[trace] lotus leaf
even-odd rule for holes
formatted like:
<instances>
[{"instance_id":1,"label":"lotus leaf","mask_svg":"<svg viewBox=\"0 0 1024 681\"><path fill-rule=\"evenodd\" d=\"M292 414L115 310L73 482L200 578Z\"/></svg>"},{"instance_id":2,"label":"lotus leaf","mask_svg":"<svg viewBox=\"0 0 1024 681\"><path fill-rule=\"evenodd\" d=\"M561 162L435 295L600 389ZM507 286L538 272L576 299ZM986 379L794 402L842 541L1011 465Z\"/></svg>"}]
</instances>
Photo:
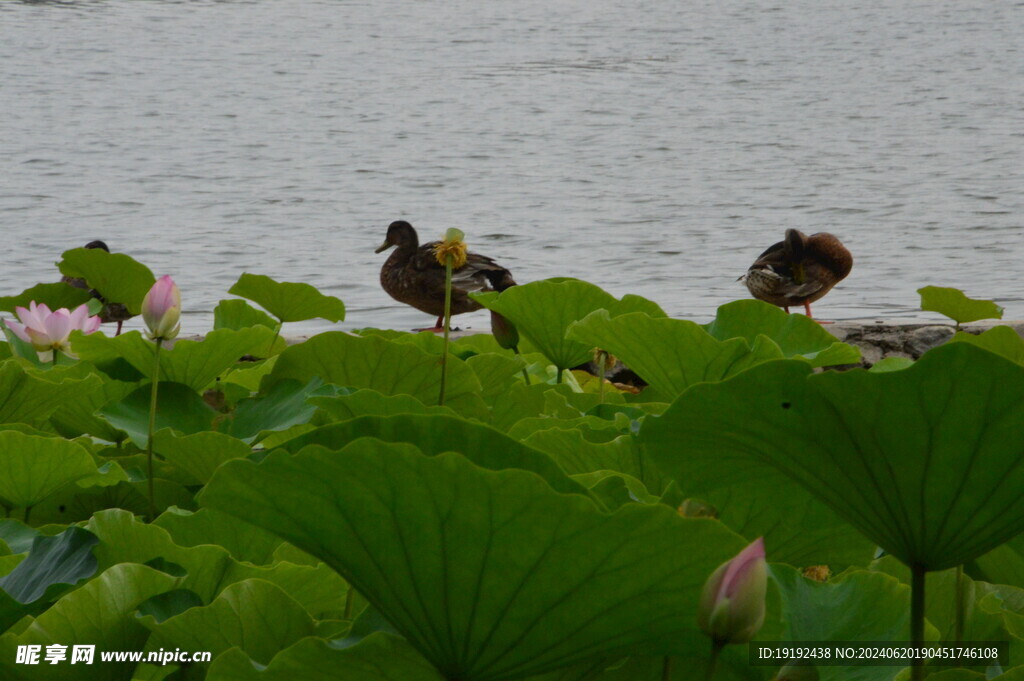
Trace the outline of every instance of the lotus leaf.
<instances>
[{"instance_id":1,"label":"lotus leaf","mask_svg":"<svg viewBox=\"0 0 1024 681\"><path fill-rule=\"evenodd\" d=\"M369 636L355 646L341 648L320 638L305 638L277 654L265 668L257 667L239 648L229 650L214 661L207 676L207 681L292 681L298 679L305 681L443 681L443 677L411 646L402 638L384 633L377 633Z\"/></svg>"},{"instance_id":2,"label":"lotus leaf","mask_svg":"<svg viewBox=\"0 0 1024 681\"><path fill-rule=\"evenodd\" d=\"M313 337L303 343L289 347L279 355L273 370L265 381L270 383L289 378L305 383L316 375L327 383L350 388L369 388L387 395L409 394L428 405L437 405L441 374L438 358L412 345L398 343L375 337L360 337L342 332L327 332ZM481 387L473 371L463 361L452 358L449 363L445 404L462 414L483 416L487 413L480 395Z\"/></svg>"},{"instance_id":3,"label":"lotus leaf","mask_svg":"<svg viewBox=\"0 0 1024 681\"><path fill-rule=\"evenodd\" d=\"M0 674L4 679L28 681L42 679L40 666L16 664L17 645L39 645L88 643L96 646L96 651L141 650L150 632L134 620L133 613L141 602L173 587L175 581L173 577L143 565L121 564L112 567L78 589L67 594L34 621L20 634L7 633L0 637ZM100 664L98 658L94 664L71 664L66 661L60 666L60 680L65 681L128 681L133 678L133 664Z\"/></svg>"},{"instance_id":4,"label":"lotus leaf","mask_svg":"<svg viewBox=\"0 0 1024 681\"><path fill-rule=\"evenodd\" d=\"M24 423L30 425L40 425L46 422L50 415L65 404L72 402L81 394L95 388L96 382L91 379L59 378L56 382L42 378L32 373L14 361L5 361L0 366L0 423ZM53 370L49 373L58 374L58 370Z\"/></svg>"},{"instance_id":5,"label":"lotus leaf","mask_svg":"<svg viewBox=\"0 0 1024 681\"><path fill-rule=\"evenodd\" d=\"M638 296L625 296L621 302L600 288L590 283L574 279L556 278L513 287L501 292L472 293L472 297L487 308L501 314L512 322L526 339L561 371L590 361L593 345L566 337L566 331L572 323L599 309L609 310L612 316L636 310L653 312L652 303Z\"/></svg>"},{"instance_id":6,"label":"lotus leaf","mask_svg":"<svg viewBox=\"0 0 1024 681\"><path fill-rule=\"evenodd\" d=\"M229 585L207 606L192 608L159 623L151 616L143 616L139 621L154 633L146 647L151 650L158 648L211 651L214 657L237 645L251 658L266 665L278 651L314 633L314 622L302 606L274 584L260 579L248 579Z\"/></svg>"},{"instance_id":7,"label":"lotus leaf","mask_svg":"<svg viewBox=\"0 0 1024 681\"><path fill-rule=\"evenodd\" d=\"M233 516L209 509L201 509L193 513L176 509L170 509L158 517L154 524L167 530L176 544L187 547L209 544L213 544L226 548L236 560L249 562L259 566L274 562L274 553L282 543L281 539L255 526L240 520Z\"/></svg>"},{"instance_id":8,"label":"lotus leaf","mask_svg":"<svg viewBox=\"0 0 1024 681\"><path fill-rule=\"evenodd\" d=\"M641 436L658 465L681 481L697 478L756 482L750 478L763 474L762 484L801 495L786 477L798 483L877 544L909 565L938 571L979 557L1024 530L1024 449L1024 367L966 343L952 343L927 352L913 367L897 372L872 373L858 370L809 376L810 368L791 361L768 362L720 384L699 385L684 393L661 418L645 423Z\"/></svg>"},{"instance_id":9,"label":"lotus leaf","mask_svg":"<svg viewBox=\"0 0 1024 681\"><path fill-rule=\"evenodd\" d=\"M659 653L671 651L681 640L696 638L695 617L699 588L713 569L740 548L742 541L715 522L683 519L667 507L632 504L608 515L583 496L558 494L534 474L522 470L486 471L453 452L427 458L409 446L389 445L387 455L369 441L359 441L336 453L313 447L293 455L272 452L262 463L228 462L200 495L201 503L258 524L320 558L340 572L448 679L495 681L541 673L598 656L641 646Z\"/></svg>"},{"instance_id":10,"label":"lotus leaf","mask_svg":"<svg viewBox=\"0 0 1024 681\"><path fill-rule=\"evenodd\" d=\"M95 574L97 563L90 549L98 542L94 534L80 528L72 527L55 536L37 536L34 541L27 557L18 564L11 572L0 578L0 632L5 631L23 616L43 612L60 593Z\"/></svg>"},{"instance_id":11,"label":"lotus leaf","mask_svg":"<svg viewBox=\"0 0 1024 681\"><path fill-rule=\"evenodd\" d=\"M737 337L743 338L753 345L760 334L773 341L787 358L805 358L815 367L819 367L858 363L860 359L860 350L854 346L842 343L822 327L817 321L800 314L789 314L778 307L759 300L739 300L720 306L717 311L715 320L704 326L710 335L722 341Z\"/></svg>"},{"instance_id":12,"label":"lotus leaf","mask_svg":"<svg viewBox=\"0 0 1024 681\"><path fill-rule=\"evenodd\" d=\"M97 473L97 466L85 448L74 442L57 437L43 437L28 435L15 431L0 431L0 503L9 508L26 508L34 506L63 486Z\"/></svg>"},{"instance_id":13,"label":"lotus leaf","mask_svg":"<svg viewBox=\"0 0 1024 681\"><path fill-rule=\"evenodd\" d=\"M592 347L602 347L618 357L635 372L662 394L672 399L695 383L720 380L740 372L757 363L782 357L781 351L772 344L764 344L762 352L755 352L744 339L736 338L720 341L711 336L699 325L690 321L665 318L652 318L642 313L633 313L610 318L608 311L602 310L591 314L569 328L568 336Z\"/></svg>"},{"instance_id":14,"label":"lotus leaf","mask_svg":"<svg viewBox=\"0 0 1024 681\"><path fill-rule=\"evenodd\" d=\"M455 412L446 406L427 406L410 395L384 395L374 390L361 389L348 394L340 394L333 396L317 396L309 398L308 402L322 410L334 421L345 421L364 416L390 416L400 414L443 414L455 417Z\"/></svg>"},{"instance_id":15,"label":"lotus leaf","mask_svg":"<svg viewBox=\"0 0 1024 681\"><path fill-rule=\"evenodd\" d=\"M219 465L228 460L246 456L251 453L251 448L240 440L218 432L200 432L183 436L176 435L170 428L154 432L154 450L173 465L188 473L198 482L205 484Z\"/></svg>"},{"instance_id":16,"label":"lotus leaf","mask_svg":"<svg viewBox=\"0 0 1024 681\"><path fill-rule=\"evenodd\" d=\"M782 598L783 640L796 642L811 641L904 641L909 627L910 588L895 578L880 573L861 570L847 572L825 583L806 579L795 569L786 565L771 564L771 575L779 587ZM820 681L890 681L897 669L883 666L819 666Z\"/></svg>"},{"instance_id":17,"label":"lotus leaf","mask_svg":"<svg viewBox=\"0 0 1024 681\"><path fill-rule=\"evenodd\" d=\"M262 325L239 330L223 329L210 332L201 341L177 340L172 347L162 347L160 355L160 381L178 382L189 386L194 390L202 390L237 363L242 356L269 348L274 332ZM140 332L132 331L113 338L106 337L101 334L73 334L72 349L83 359L99 363L121 356L144 376L151 377L153 371L155 344L144 339Z\"/></svg>"},{"instance_id":18,"label":"lotus leaf","mask_svg":"<svg viewBox=\"0 0 1024 681\"><path fill-rule=\"evenodd\" d=\"M1006 326L997 326L978 335L962 332L957 332L949 342L963 342L973 344L1024 366L1024 339L1013 328Z\"/></svg>"},{"instance_id":19,"label":"lotus leaf","mask_svg":"<svg viewBox=\"0 0 1024 681\"><path fill-rule=\"evenodd\" d=\"M277 329L279 324L276 320L264 312L253 307L243 300L235 299L226 299L220 301L214 309L214 331L222 328L238 330L258 325L266 326L271 329Z\"/></svg>"},{"instance_id":20,"label":"lotus leaf","mask_svg":"<svg viewBox=\"0 0 1024 681\"><path fill-rule=\"evenodd\" d=\"M186 435L212 430L224 415L211 409L191 387L180 383L162 382L158 386L158 409L156 413L154 431L170 428ZM147 447L152 386L147 384L136 389L119 402L109 404L98 412L115 427L126 432L139 449Z\"/></svg>"},{"instance_id":21,"label":"lotus leaf","mask_svg":"<svg viewBox=\"0 0 1024 681\"><path fill-rule=\"evenodd\" d=\"M278 282L266 276L244 273L228 292L255 302L261 306L281 322L290 322L321 318L334 322L342 321L345 317L345 308L343 302L336 297L324 295L311 285L303 283Z\"/></svg>"},{"instance_id":22,"label":"lotus leaf","mask_svg":"<svg viewBox=\"0 0 1024 681\"><path fill-rule=\"evenodd\" d=\"M84 278L90 288L100 293L106 301L124 304L131 313L136 315L140 313L143 299L155 282L155 278L149 268L123 253L109 253L101 249L76 248L62 253L62 261L57 264L62 274L71 277Z\"/></svg>"},{"instance_id":23,"label":"lotus leaf","mask_svg":"<svg viewBox=\"0 0 1024 681\"><path fill-rule=\"evenodd\" d=\"M0 311L13 313L16 307L28 307L30 303L45 304L52 310L62 308L73 309L92 300L92 296L87 290L71 286L63 282L42 283L28 289L17 295L0 297Z\"/></svg>"},{"instance_id":24,"label":"lotus leaf","mask_svg":"<svg viewBox=\"0 0 1024 681\"><path fill-rule=\"evenodd\" d=\"M564 493L588 494L585 488L571 480L548 456L485 425L450 416L409 414L384 417L369 416L321 427L287 442L284 446L293 453L309 445L319 445L329 449L339 449L359 438L373 438L387 442L401 442L413 444L425 454L436 455L450 451L459 451L480 467L493 470L516 468L531 471L543 478L553 488Z\"/></svg>"},{"instance_id":25,"label":"lotus leaf","mask_svg":"<svg viewBox=\"0 0 1024 681\"><path fill-rule=\"evenodd\" d=\"M954 320L958 325L964 323L985 319L1002 319L1003 308L992 301L968 298L961 290L945 287L927 286L917 290L921 297L921 309L927 311L935 311Z\"/></svg>"}]
</instances>

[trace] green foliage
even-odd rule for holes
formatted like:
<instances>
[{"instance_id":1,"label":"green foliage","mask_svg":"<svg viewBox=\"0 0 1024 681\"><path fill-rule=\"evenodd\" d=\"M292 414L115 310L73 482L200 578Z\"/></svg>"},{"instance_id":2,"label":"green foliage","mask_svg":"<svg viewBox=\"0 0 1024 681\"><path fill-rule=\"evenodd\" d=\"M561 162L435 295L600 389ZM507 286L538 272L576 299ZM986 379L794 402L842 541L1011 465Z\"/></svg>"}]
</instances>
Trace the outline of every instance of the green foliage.
<instances>
[{"instance_id":1,"label":"green foliage","mask_svg":"<svg viewBox=\"0 0 1024 681\"><path fill-rule=\"evenodd\" d=\"M609 516L581 495L558 495L535 475L516 470L484 471L453 453L428 458L411 448L391 445L389 453L362 441L335 453L312 447L295 455L271 454L259 465L234 461L221 468L199 498L204 505L248 519L324 560L348 579L447 678L487 681L545 672L605 652L645 647L666 653L694 634L697 591L710 571L742 546L738 538L711 522L684 520L662 506L630 505ZM376 518L373 529L357 520L363 516Z\"/></svg>"},{"instance_id":2,"label":"green foliage","mask_svg":"<svg viewBox=\"0 0 1024 681\"><path fill-rule=\"evenodd\" d=\"M58 266L62 274L66 276L85 279L89 288L97 291L106 301L124 304L134 316L140 313L143 299L155 282L155 278L149 268L124 254L118 253L109 253L101 249L76 248L63 253Z\"/></svg>"},{"instance_id":3,"label":"green foliage","mask_svg":"<svg viewBox=\"0 0 1024 681\"><path fill-rule=\"evenodd\" d=\"M220 300L214 311L214 330L225 329L239 330L253 326L260 325L273 329L277 329L280 323L266 313L253 307L243 300L233 299Z\"/></svg>"},{"instance_id":4,"label":"green foliage","mask_svg":"<svg viewBox=\"0 0 1024 681\"><path fill-rule=\"evenodd\" d=\"M343 321L345 317L345 307L340 299L322 294L313 286L303 283L278 282L266 276L244 273L234 285L229 289L229 293L242 297L257 303L281 322L301 321L320 317L333 322Z\"/></svg>"},{"instance_id":5,"label":"green foliage","mask_svg":"<svg viewBox=\"0 0 1024 681\"><path fill-rule=\"evenodd\" d=\"M1018 492L1024 485L1024 454L1018 445L1024 435L1024 368L963 342L935 348L908 370L878 373L857 371L808 375L809 367L792 361L766 363L723 383L699 385L683 394L659 420L645 424L641 435L657 464L680 480L710 476L711 467L739 482L761 474L777 485L777 494L792 493L793 500L810 493L871 540L907 564L938 571L978 557L1024 530L1024 500ZM721 470L731 464L734 474Z\"/></svg>"},{"instance_id":6,"label":"green foliage","mask_svg":"<svg viewBox=\"0 0 1024 681\"><path fill-rule=\"evenodd\" d=\"M302 344L291 346L280 354L267 381L271 384L284 379L293 379L304 383L319 376L324 382L350 388L368 388L386 395L411 395L427 405L437 405L441 375L440 365L436 357L412 345L394 342L377 337L360 337L341 332L329 332L314 336ZM484 405L480 395L481 387L475 373L463 361L452 358L449 362L445 404L461 413L474 416L484 416Z\"/></svg>"},{"instance_id":7,"label":"green foliage","mask_svg":"<svg viewBox=\"0 0 1024 681\"><path fill-rule=\"evenodd\" d=\"M0 503L7 508L31 508L63 486L97 473L97 467L89 453L80 444L57 437L41 437L9 430L0 432Z\"/></svg>"},{"instance_id":8,"label":"green foliage","mask_svg":"<svg viewBox=\"0 0 1024 681\"><path fill-rule=\"evenodd\" d=\"M71 286L63 282L40 283L14 296L6 296L0 297L0 311L15 313L15 307L28 307L29 303L45 304L52 310L63 308L71 310L93 299L88 290Z\"/></svg>"},{"instance_id":9,"label":"green foliage","mask_svg":"<svg viewBox=\"0 0 1024 681\"><path fill-rule=\"evenodd\" d=\"M954 320L958 325L964 323L985 319L1002 319L1003 308L992 301L968 298L961 290L945 287L927 286L917 290L921 297L921 309L927 311L936 311Z\"/></svg>"},{"instance_id":10,"label":"green foliage","mask_svg":"<svg viewBox=\"0 0 1024 681\"><path fill-rule=\"evenodd\" d=\"M661 309L639 296L626 296L620 301L595 285L575 279L555 278L512 287L502 292L472 293L472 297L487 308L501 314L512 322L533 347L542 353L561 371L590 361L593 346L566 337L566 332L570 325L598 309L609 310L612 316L635 311L654 313Z\"/></svg>"},{"instance_id":11,"label":"green foliage","mask_svg":"<svg viewBox=\"0 0 1024 681\"><path fill-rule=\"evenodd\" d=\"M1024 365L1024 339L1013 328L1006 326L997 326L978 335L958 331L948 342L953 343L960 342L972 344L1004 357L1020 365Z\"/></svg>"}]
</instances>

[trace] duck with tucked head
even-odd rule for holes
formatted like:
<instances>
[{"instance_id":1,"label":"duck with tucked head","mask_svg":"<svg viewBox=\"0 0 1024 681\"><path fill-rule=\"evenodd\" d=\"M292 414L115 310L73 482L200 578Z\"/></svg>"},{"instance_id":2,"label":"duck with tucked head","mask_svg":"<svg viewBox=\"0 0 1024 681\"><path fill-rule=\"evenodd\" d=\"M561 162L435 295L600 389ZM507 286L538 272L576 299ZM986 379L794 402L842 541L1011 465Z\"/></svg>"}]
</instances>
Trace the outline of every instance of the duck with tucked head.
<instances>
[{"instance_id":1,"label":"duck with tucked head","mask_svg":"<svg viewBox=\"0 0 1024 681\"><path fill-rule=\"evenodd\" d=\"M379 253L395 246L394 251L382 266L380 277L382 287L392 298L428 314L438 316L435 328L420 330L442 331L445 295L445 268L439 263L435 253L436 241L420 245L417 233L410 223L400 219L389 225L385 241L375 252ZM451 314L455 315L482 309L481 305L468 296L471 291L502 291L516 284L509 271L489 257L468 252L465 264L453 270L452 283Z\"/></svg>"},{"instance_id":2,"label":"duck with tucked head","mask_svg":"<svg viewBox=\"0 0 1024 681\"><path fill-rule=\"evenodd\" d=\"M818 233L808 236L796 229L787 229L784 240L774 244L764 251L741 278L754 297L784 308L788 314L790 306L803 304L808 317L812 317L810 304L821 298L850 273L854 261L851 254L835 235L827 233Z\"/></svg>"}]
</instances>

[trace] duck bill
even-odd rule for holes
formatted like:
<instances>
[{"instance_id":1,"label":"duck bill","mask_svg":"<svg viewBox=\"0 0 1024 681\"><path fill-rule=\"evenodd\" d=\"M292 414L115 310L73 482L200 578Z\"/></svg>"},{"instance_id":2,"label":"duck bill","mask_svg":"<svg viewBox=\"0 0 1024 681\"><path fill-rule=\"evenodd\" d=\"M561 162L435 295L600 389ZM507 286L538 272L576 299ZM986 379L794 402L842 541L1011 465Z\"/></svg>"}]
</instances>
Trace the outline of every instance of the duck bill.
<instances>
[{"instance_id":1,"label":"duck bill","mask_svg":"<svg viewBox=\"0 0 1024 681\"><path fill-rule=\"evenodd\" d=\"M388 241L384 241L375 251L375 253L380 253L386 250L392 246Z\"/></svg>"}]
</instances>

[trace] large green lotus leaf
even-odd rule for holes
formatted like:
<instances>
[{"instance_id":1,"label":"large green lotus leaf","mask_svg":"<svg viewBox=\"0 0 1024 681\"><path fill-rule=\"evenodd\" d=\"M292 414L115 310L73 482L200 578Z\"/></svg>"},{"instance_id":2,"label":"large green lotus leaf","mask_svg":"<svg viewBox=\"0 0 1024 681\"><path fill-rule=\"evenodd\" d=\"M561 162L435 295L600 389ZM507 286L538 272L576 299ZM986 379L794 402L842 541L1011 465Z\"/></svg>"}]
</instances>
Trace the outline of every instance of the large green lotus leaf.
<instances>
[{"instance_id":1,"label":"large green lotus leaf","mask_svg":"<svg viewBox=\"0 0 1024 681\"><path fill-rule=\"evenodd\" d=\"M685 520L669 508L631 504L610 515L582 495L559 494L533 473L519 470L487 471L454 453L426 457L413 448L363 440L335 453L313 447L294 455L275 451L260 463L228 462L199 496L202 504L261 525L334 567L449 679L493 681L537 674L594 657L639 647L668 653L684 639L699 637L694 622L700 588L711 571L740 548L743 541L713 521Z\"/></svg>"},{"instance_id":2,"label":"large green lotus leaf","mask_svg":"<svg viewBox=\"0 0 1024 681\"><path fill-rule=\"evenodd\" d=\"M972 560L1022 532L1024 524L1024 384L1024 367L966 343L951 343L928 352L912 367L898 372L830 372L809 376L809 368L790 361L766 363L721 384L699 385L688 391L659 419L646 421L642 434L657 464L681 481L700 474L702 467L727 477L730 465L739 481L756 473L765 475L764 484L786 487L783 476L797 482L874 542L909 565L936 571Z\"/></svg>"},{"instance_id":3,"label":"large green lotus leaf","mask_svg":"<svg viewBox=\"0 0 1024 681\"><path fill-rule=\"evenodd\" d=\"M176 382L190 386L194 390L202 390L238 362L241 357L268 348L275 333L262 325L239 330L223 329L209 332L202 341L177 340L171 348L162 347L160 355L160 381ZM107 337L101 334L75 334L72 338L73 351L81 358L96 363L101 363L120 356L146 377L152 377L156 344L143 338L141 332L133 331L115 337Z\"/></svg>"},{"instance_id":4,"label":"large green lotus leaf","mask_svg":"<svg viewBox=\"0 0 1024 681\"><path fill-rule=\"evenodd\" d=\"M815 367L829 366L859 363L861 356L858 348L841 342L827 331L816 321L803 315L787 313L778 307L759 300L739 300L718 307L715 320L704 326L710 335L720 340L740 337L753 344L759 335L765 336L778 345L784 356L807 359Z\"/></svg>"},{"instance_id":5,"label":"large green lotus leaf","mask_svg":"<svg viewBox=\"0 0 1024 681\"><path fill-rule=\"evenodd\" d=\"M41 283L28 289L17 295L0 297L0 311L14 313L16 307L28 307L30 302L45 304L52 310L66 308L71 310L90 301L92 297L88 290L71 286L63 282Z\"/></svg>"},{"instance_id":6,"label":"large green lotus leaf","mask_svg":"<svg viewBox=\"0 0 1024 681\"><path fill-rule=\"evenodd\" d=\"M214 410L190 387L179 383L161 382L158 386L158 405L153 432L169 427L186 435L212 430L224 415ZM136 389L121 401L109 404L98 412L115 427L127 433L136 446L143 449L147 446L152 386L148 383Z\"/></svg>"},{"instance_id":7,"label":"large green lotus leaf","mask_svg":"<svg viewBox=\"0 0 1024 681\"><path fill-rule=\"evenodd\" d=\"M1018 364L1024 365L1024 339L1013 328L1006 326L997 326L978 335L958 331L948 342L963 342L972 344L1002 356Z\"/></svg>"},{"instance_id":8,"label":"large green lotus leaf","mask_svg":"<svg viewBox=\"0 0 1024 681\"><path fill-rule=\"evenodd\" d=\"M58 267L64 276L84 278L90 288L99 292L105 300L124 304L134 316L140 313L143 300L155 282L155 278L149 268L123 253L109 253L101 249L76 248L63 253Z\"/></svg>"},{"instance_id":9,"label":"large green lotus leaf","mask_svg":"<svg viewBox=\"0 0 1024 681\"><path fill-rule=\"evenodd\" d=\"M97 379L66 378L63 366L49 370L54 376L44 378L42 373L24 368L18 361L6 360L0 364L0 423L23 423L36 426L44 424L51 414L65 404L74 401L81 394L95 388Z\"/></svg>"},{"instance_id":10,"label":"large green lotus leaf","mask_svg":"<svg viewBox=\"0 0 1024 681\"><path fill-rule=\"evenodd\" d=\"M1020 534L992 551L978 558L966 567L973 578L993 583L1010 585L1020 588L1024 588L1024 534Z\"/></svg>"},{"instance_id":11,"label":"large green lotus leaf","mask_svg":"<svg viewBox=\"0 0 1024 681\"><path fill-rule=\"evenodd\" d=\"M568 336L590 347L600 347L615 355L649 384L671 400L691 385L701 382L718 381L744 370L755 363L783 357L780 351L770 344L759 347L756 353L744 339L716 340L699 325L690 321L665 318L652 318L643 313L633 313L611 318L606 310L600 310L569 327Z\"/></svg>"},{"instance_id":12,"label":"large green lotus leaf","mask_svg":"<svg viewBox=\"0 0 1024 681\"><path fill-rule=\"evenodd\" d=\"M205 484L219 465L230 459L248 456L251 452L250 446L238 439L218 432L200 432L185 436L178 435L169 428L154 433L154 451L164 457L168 462L189 474L196 482Z\"/></svg>"},{"instance_id":13,"label":"large green lotus leaf","mask_svg":"<svg viewBox=\"0 0 1024 681\"><path fill-rule=\"evenodd\" d=\"M98 542L94 534L80 528L72 527L55 536L37 536L27 557L10 572L0 578L0 632L5 631L25 615L35 615L45 610L58 595L95 573L97 562L90 549Z\"/></svg>"},{"instance_id":14,"label":"large green lotus leaf","mask_svg":"<svg viewBox=\"0 0 1024 681\"><path fill-rule=\"evenodd\" d=\"M608 442L593 442L585 439L582 430L574 428L550 428L545 430L536 431L521 441L525 444L548 454L568 475L577 475L605 470L626 474L642 482L652 494L662 494L669 481L635 444L633 435L621 435Z\"/></svg>"},{"instance_id":15,"label":"large green lotus leaf","mask_svg":"<svg viewBox=\"0 0 1024 681\"><path fill-rule=\"evenodd\" d=\"M115 565L80 588L65 595L52 607L40 615L20 634L7 633L0 637L0 676L6 680L31 681L59 678L63 681L127 681L133 678L134 665L128 664L100 663L98 651L120 651L141 650L151 632L135 621L133 613L142 601L174 587L175 579L167 574L139 564ZM39 645L44 647L52 644L67 645L68 659L54 668L48 664L28 665L15 663L18 645ZM94 664L70 664L71 646L76 644L95 645L96 654ZM55 668L59 670L59 677L53 674Z\"/></svg>"},{"instance_id":16,"label":"large green lotus leaf","mask_svg":"<svg viewBox=\"0 0 1024 681\"><path fill-rule=\"evenodd\" d=\"M342 332L327 332L313 337L303 343L289 347L279 355L273 370L264 383L271 383L288 378L304 382L317 375L327 383L350 388L369 388L388 395L409 394L428 405L438 404L441 368L437 357L411 345L392 342L376 337L360 337ZM474 372L461 360L449 358L445 405L470 416L486 416L486 409L480 396L481 387Z\"/></svg>"},{"instance_id":17,"label":"large green lotus leaf","mask_svg":"<svg viewBox=\"0 0 1024 681\"><path fill-rule=\"evenodd\" d=\"M910 588L897 579L881 573L861 570L847 572L825 583L807 579L791 566L772 563L771 575L779 587L782 599L782 621L785 627L783 640L796 642L809 641L898 641L907 639L909 632ZM819 666L820 681L890 681L897 670L893 667L871 666Z\"/></svg>"},{"instance_id":18,"label":"large green lotus leaf","mask_svg":"<svg viewBox=\"0 0 1024 681\"><path fill-rule=\"evenodd\" d=\"M273 582L306 608L314 618L342 611L347 591L346 583L326 565L300 565L282 562L269 566L256 566L236 561L225 548L209 544L183 548L175 543L165 528L140 522L124 510L99 511L88 521L86 528L98 536L101 542L94 550L101 569L121 562L147 563L157 558L181 566L188 573L177 587L192 590L208 603L228 585L247 579L261 579Z\"/></svg>"},{"instance_id":19,"label":"large green lotus leaf","mask_svg":"<svg viewBox=\"0 0 1024 681\"><path fill-rule=\"evenodd\" d=\"M322 294L313 286L303 283L278 282L267 276L243 273L237 282L229 289L229 293L254 301L282 322L290 322L321 318L334 322L342 321L345 317L345 306L339 298Z\"/></svg>"},{"instance_id":20,"label":"large green lotus leaf","mask_svg":"<svg viewBox=\"0 0 1024 681\"><path fill-rule=\"evenodd\" d=\"M233 411L225 421L222 430L239 439L249 442L257 440L260 433L271 431L281 431L296 425L307 423L315 414L317 407L307 402L309 398L319 395L334 395L337 391L334 386L324 386L320 378L314 376L305 384L295 380L285 380L279 381L270 386L265 395L244 398L238 401Z\"/></svg>"},{"instance_id":21,"label":"large green lotus leaf","mask_svg":"<svg viewBox=\"0 0 1024 681\"><path fill-rule=\"evenodd\" d=\"M577 279L555 278L512 287L502 292L486 292L469 294L488 309L499 313L511 321L528 341L559 369L564 370L590 361L594 345L580 342L566 337L566 331L572 323L599 309L624 312L630 309L651 309L638 298L631 307L630 301L621 301L595 285Z\"/></svg>"},{"instance_id":22,"label":"large green lotus leaf","mask_svg":"<svg viewBox=\"0 0 1024 681\"><path fill-rule=\"evenodd\" d=\"M148 651L159 648L210 651L214 657L233 647L240 647L250 658L266 665L277 652L314 633L314 622L302 606L274 584L260 579L249 579L229 585L208 606L192 608L159 623L151 616L142 616L139 621L153 632L147 646Z\"/></svg>"},{"instance_id":23,"label":"large green lotus leaf","mask_svg":"<svg viewBox=\"0 0 1024 681\"><path fill-rule=\"evenodd\" d=\"M505 392L520 378L525 362L518 356L512 356L496 353L487 353L471 356L466 359L466 364L475 372L483 389L482 396L489 402L496 396Z\"/></svg>"},{"instance_id":24,"label":"large green lotus leaf","mask_svg":"<svg viewBox=\"0 0 1024 681\"><path fill-rule=\"evenodd\" d=\"M985 319L1002 319L1003 308L992 301L968 298L961 290L945 287L927 286L917 290L921 297L921 309L927 311L935 311L952 319L958 324Z\"/></svg>"},{"instance_id":25,"label":"large green lotus leaf","mask_svg":"<svg viewBox=\"0 0 1024 681\"><path fill-rule=\"evenodd\" d=\"M86 449L77 443L57 437L43 437L28 435L15 431L0 431L0 503L9 508L21 508L32 507L65 485L98 473L95 462Z\"/></svg>"},{"instance_id":26,"label":"large green lotus leaf","mask_svg":"<svg viewBox=\"0 0 1024 681\"><path fill-rule=\"evenodd\" d=\"M76 437L82 434L87 434L109 442L123 441L126 437L126 433L114 427L107 421L96 414L99 409L112 402L118 402L140 386L136 384L108 379L100 375L95 375L98 381L94 379L95 385L87 390L84 385L76 400L64 402L50 417L50 422L58 433L66 437Z\"/></svg>"},{"instance_id":27,"label":"large green lotus leaf","mask_svg":"<svg viewBox=\"0 0 1024 681\"><path fill-rule=\"evenodd\" d=\"M258 565L273 563L275 551L283 543L280 538L233 516L209 509L200 509L194 513L178 509L169 509L160 515L153 524L166 529L175 543L187 547L209 544L223 546L237 561L245 561Z\"/></svg>"},{"instance_id":28,"label":"large green lotus leaf","mask_svg":"<svg viewBox=\"0 0 1024 681\"><path fill-rule=\"evenodd\" d=\"M11 553L18 554L30 551L35 538L40 535L40 531L17 520L10 518L4 518L0 520L0 539L9 548Z\"/></svg>"},{"instance_id":29,"label":"large green lotus leaf","mask_svg":"<svg viewBox=\"0 0 1024 681\"><path fill-rule=\"evenodd\" d=\"M546 455L513 439L485 425L450 416L409 414L386 417L370 416L324 426L286 442L283 446L294 453L309 445L320 445L328 449L340 449L358 438L368 437L389 442L401 442L413 444L426 455L437 455L444 452L455 451L462 453L478 466L492 470L515 468L531 471L542 477L553 488L561 492L587 494L586 489L572 480Z\"/></svg>"},{"instance_id":30,"label":"large green lotus leaf","mask_svg":"<svg viewBox=\"0 0 1024 681\"><path fill-rule=\"evenodd\" d=\"M267 667L257 666L238 648L230 650L215 659L207 675L207 681L356 681L443 681L443 677L416 650L400 637L381 632L369 635L356 645L343 648L320 638L305 638L277 654Z\"/></svg>"},{"instance_id":31,"label":"large green lotus leaf","mask_svg":"<svg viewBox=\"0 0 1024 681\"><path fill-rule=\"evenodd\" d=\"M349 394L340 394L333 396L317 396L309 398L308 402L323 411L334 421L345 421L364 416L390 416L400 414L443 414L456 417L454 410L444 406L428 406L410 395L384 395L374 390L361 389Z\"/></svg>"},{"instance_id":32,"label":"large green lotus leaf","mask_svg":"<svg viewBox=\"0 0 1024 681\"><path fill-rule=\"evenodd\" d=\"M264 312L253 307L243 300L237 299L226 299L220 301L214 309L214 329L233 329L237 330L253 326L260 325L273 329L278 329L279 323Z\"/></svg>"}]
</instances>

